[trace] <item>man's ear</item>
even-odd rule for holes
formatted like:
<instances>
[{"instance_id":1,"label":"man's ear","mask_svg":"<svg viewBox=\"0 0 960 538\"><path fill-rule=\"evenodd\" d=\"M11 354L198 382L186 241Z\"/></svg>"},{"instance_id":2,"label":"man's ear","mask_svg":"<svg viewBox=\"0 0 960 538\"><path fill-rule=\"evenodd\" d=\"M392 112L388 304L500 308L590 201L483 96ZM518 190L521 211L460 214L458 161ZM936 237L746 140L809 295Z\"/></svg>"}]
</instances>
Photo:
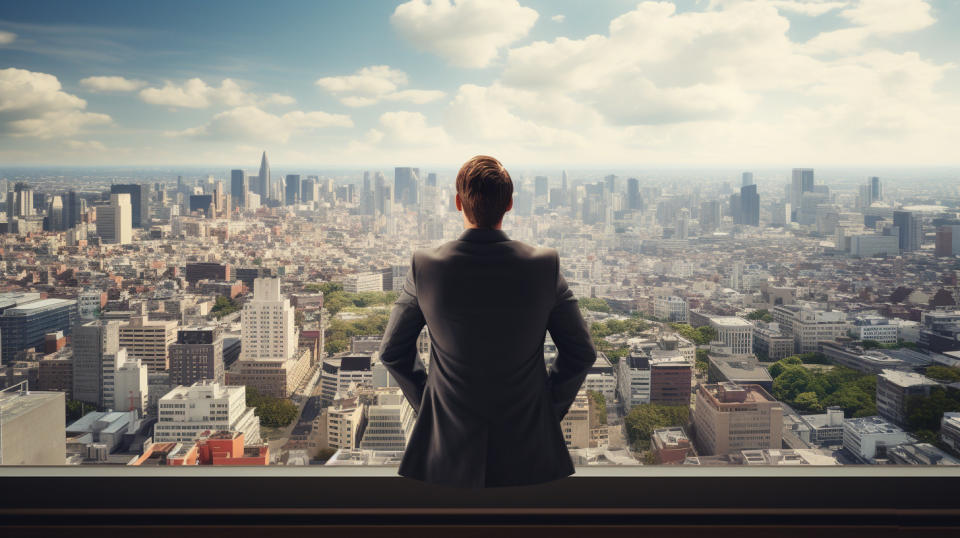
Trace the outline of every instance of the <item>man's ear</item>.
<instances>
[{"instance_id":1,"label":"man's ear","mask_svg":"<svg viewBox=\"0 0 960 538\"><path fill-rule=\"evenodd\" d=\"M462 211L462 202L458 192L455 195L455 204L456 208L458 211Z\"/></svg>"},{"instance_id":2,"label":"man's ear","mask_svg":"<svg viewBox=\"0 0 960 538\"><path fill-rule=\"evenodd\" d=\"M508 202L508 204L505 210L505 212L509 212L512 209L513 205L513 199L511 196L511 198Z\"/></svg>"}]
</instances>

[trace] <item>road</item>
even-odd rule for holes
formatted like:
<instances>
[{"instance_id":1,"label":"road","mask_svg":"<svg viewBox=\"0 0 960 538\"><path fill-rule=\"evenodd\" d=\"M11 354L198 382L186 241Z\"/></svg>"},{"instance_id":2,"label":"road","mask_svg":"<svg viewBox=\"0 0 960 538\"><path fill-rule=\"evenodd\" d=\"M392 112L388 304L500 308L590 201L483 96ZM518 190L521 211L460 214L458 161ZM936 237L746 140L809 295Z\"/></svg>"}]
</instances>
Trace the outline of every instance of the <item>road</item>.
<instances>
[{"instance_id":1,"label":"road","mask_svg":"<svg viewBox=\"0 0 960 538\"><path fill-rule=\"evenodd\" d=\"M283 428L279 434L272 436L268 443L272 459L278 461L282 454L282 448L287 442L293 429L302 422L311 422L320 412L320 398L318 394L314 395L318 390L321 368L319 363L309 374L306 382L300 386L290 398L298 407L297 418L290 425Z\"/></svg>"}]
</instances>

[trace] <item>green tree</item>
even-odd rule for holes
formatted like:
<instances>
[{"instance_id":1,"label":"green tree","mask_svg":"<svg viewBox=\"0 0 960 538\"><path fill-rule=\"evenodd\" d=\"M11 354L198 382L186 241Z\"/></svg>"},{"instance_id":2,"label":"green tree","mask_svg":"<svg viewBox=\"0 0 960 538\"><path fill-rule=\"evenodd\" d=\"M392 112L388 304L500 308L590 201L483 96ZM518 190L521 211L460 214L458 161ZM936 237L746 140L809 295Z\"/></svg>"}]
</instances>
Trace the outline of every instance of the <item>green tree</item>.
<instances>
[{"instance_id":1,"label":"green tree","mask_svg":"<svg viewBox=\"0 0 960 538\"><path fill-rule=\"evenodd\" d=\"M789 365L784 367L783 371L774 379L773 386L773 395L779 400L783 400L792 402L800 393L807 392L807 388L814 376L805 368L799 365Z\"/></svg>"},{"instance_id":2,"label":"green tree","mask_svg":"<svg viewBox=\"0 0 960 538\"><path fill-rule=\"evenodd\" d=\"M218 296L211 311L212 314L219 319L223 317L239 310L240 306L234 299L224 296Z\"/></svg>"},{"instance_id":3,"label":"green tree","mask_svg":"<svg viewBox=\"0 0 960 538\"><path fill-rule=\"evenodd\" d=\"M823 408L819 401L819 398L816 392L805 392L798 394L793 403L798 410L808 412L821 412Z\"/></svg>"},{"instance_id":4,"label":"green tree","mask_svg":"<svg viewBox=\"0 0 960 538\"><path fill-rule=\"evenodd\" d=\"M253 387L247 385L246 390L246 398L247 406L255 408L254 414L260 418L261 425L271 427L284 427L290 425L297 417L299 411L296 405L289 400L274 397L262 394Z\"/></svg>"},{"instance_id":5,"label":"green tree","mask_svg":"<svg viewBox=\"0 0 960 538\"><path fill-rule=\"evenodd\" d=\"M794 365L801 365L802 363L801 359L796 356L790 356L779 360L768 367L771 377L776 378L781 375L781 374L787 366Z\"/></svg>"},{"instance_id":6,"label":"green tree","mask_svg":"<svg viewBox=\"0 0 960 538\"><path fill-rule=\"evenodd\" d=\"M325 462L331 458L338 450L328 447L324 447L317 450L314 455L314 459L321 462Z\"/></svg>"},{"instance_id":7,"label":"green tree","mask_svg":"<svg viewBox=\"0 0 960 538\"><path fill-rule=\"evenodd\" d=\"M688 406L667 406L656 404L642 404L633 407L625 418L625 424L629 440L632 446L644 448L648 447L652 433L656 429L677 426L688 426L690 410Z\"/></svg>"},{"instance_id":8,"label":"green tree","mask_svg":"<svg viewBox=\"0 0 960 538\"><path fill-rule=\"evenodd\" d=\"M774 320L772 316L767 309L759 309L752 312L745 317L749 320L758 320L766 322L770 322Z\"/></svg>"},{"instance_id":9,"label":"green tree","mask_svg":"<svg viewBox=\"0 0 960 538\"><path fill-rule=\"evenodd\" d=\"M929 396L918 395L908 396L906 406L908 427L911 431L922 430L939 431L941 418L945 412L960 412L960 391L947 389L941 386L931 387Z\"/></svg>"},{"instance_id":10,"label":"green tree","mask_svg":"<svg viewBox=\"0 0 960 538\"><path fill-rule=\"evenodd\" d=\"M597 423L603 425L607 423L607 414L605 397L600 391L588 391L588 396L593 404L593 410L594 408Z\"/></svg>"},{"instance_id":11,"label":"green tree","mask_svg":"<svg viewBox=\"0 0 960 538\"><path fill-rule=\"evenodd\" d=\"M960 381L960 368L951 367L936 365L926 367L925 374L932 379L939 381L950 383Z\"/></svg>"},{"instance_id":12,"label":"green tree","mask_svg":"<svg viewBox=\"0 0 960 538\"><path fill-rule=\"evenodd\" d=\"M604 299L598 298L580 298L579 303L580 307L592 311L609 313L613 310Z\"/></svg>"}]
</instances>

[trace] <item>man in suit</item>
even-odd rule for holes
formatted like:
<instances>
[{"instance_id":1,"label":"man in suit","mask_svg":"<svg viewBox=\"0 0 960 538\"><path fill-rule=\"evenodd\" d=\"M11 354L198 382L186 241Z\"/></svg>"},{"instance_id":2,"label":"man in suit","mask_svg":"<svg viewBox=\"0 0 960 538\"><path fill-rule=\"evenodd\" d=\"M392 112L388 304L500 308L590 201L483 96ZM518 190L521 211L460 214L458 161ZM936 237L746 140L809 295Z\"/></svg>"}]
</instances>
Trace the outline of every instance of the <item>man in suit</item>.
<instances>
[{"instance_id":1,"label":"man in suit","mask_svg":"<svg viewBox=\"0 0 960 538\"><path fill-rule=\"evenodd\" d=\"M399 475L431 483L463 487L481 487L527 485L555 480L575 473L560 425L597 355L582 313L560 270L557 250L512 241L501 229L503 214L511 209L513 188L510 176L500 162L489 156L476 156L463 165L457 176L456 208L463 213L465 230L456 241L415 252L403 287L393 307L380 349L380 360L391 373L418 416L399 469ZM417 354L416 341L425 323L432 343L429 376ZM542 349L547 330L558 348L558 357L547 373Z\"/></svg>"}]
</instances>

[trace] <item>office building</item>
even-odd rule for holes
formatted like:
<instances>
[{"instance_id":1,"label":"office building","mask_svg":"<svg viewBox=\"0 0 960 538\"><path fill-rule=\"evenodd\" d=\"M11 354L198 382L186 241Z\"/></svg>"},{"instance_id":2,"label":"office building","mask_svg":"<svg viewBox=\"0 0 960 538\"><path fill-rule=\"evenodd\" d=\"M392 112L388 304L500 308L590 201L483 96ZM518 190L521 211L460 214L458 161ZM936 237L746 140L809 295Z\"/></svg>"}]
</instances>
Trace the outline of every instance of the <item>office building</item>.
<instances>
[{"instance_id":1,"label":"office building","mask_svg":"<svg viewBox=\"0 0 960 538\"><path fill-rule=\"evenodd\" d=\"M235 169L231 171L231 207L242 212L246 208L247 202L247 197L249 189L249 181L248 176L245 171L239 169Z\"/></svg>"},{"instance_id":2,"label":"office building","mask_svg":"<svg viewBox=\"0 0 960 538\"><path fill-rule=\"evenodd\" d=\"M62 392L31 391L24 384L11 387L5 390L0 390L0 466L31 465L64 465L66 460L65 413L65 398Z\"/></svg>"},{"instance_id":3,"label":"office building","mask_svg":"<svg viewBox=\"0 0 960 538\"><path fill-rule=\"evenodd\" d=\"M246 445L255 445L260 443L260 422L253 407L246 407L246 392L244 386L226 386L210 381L201 381L189 386L178 386L159 399L158 407L158 421L154 429L154 442L189 442L195 440L205 431L234 431L244 433Z\"/></svg>"},{"instance_id":4,"label":"office building","mask_svg":"<svg viewBox=\"0 0 960 538\"><path fill-rule=\"evenodd\" d=\"M692 372L693 364L676 350L652 350L649 362L650 368L650 403L665 405L686 406L690 405Z\"/></svg>"},{"instance_id":5,"label":"office building","mask_svg":"<svg viewBox=\"0 0 960 538\"><path fill-rule=\"evenodd\" d=\"M63 392L68 400L73 400L73 349L65 349L56 353L50 354L39 361L38 370L38 381L37 388L41 391L50 391Z\"/></svg>"},{"instance_id":6,"label":"office building","mask_svg":"<svg viewBox=\"0 0 960 538\"><path fill-rule=\"evenodd\" d=\"M264 203L271 198L272 186L269 162L265 151L263 152L259 170L259 174L256 178L256 189L252 188L249 190L255 191L259 195L261 203Z\"/></svg>"},{"instance_id":7,"label":"office building","mask_svg":"<svg viewBox=\"0 0 960 538\"><path fill-rule=\"evenodd\" d=\"M420 172L419 168L401 167L395 167L395 178L393 192L393 199L402 205L407 206L414 206L418 203L419 181Z\"/></svg>"},{"instance_id":8,"label":"office building","mask_svg":"<svg viewBox=\"0 0 960 538\"><path fill-rule=\"evenodd\" d=\"M882 256L894 256L899 255L900 251L899 244L899 236L890 235L868 234L850 236L849 254L853 256L863 258Z\"/></svg>"},{"instance_id":9,"label":"office building","mask_svg":"<svg viewBox=\"0 0 960 538\"><path fill-rule=\"evenodd\" d=\"M694 454L692 445L682 427L671 427L653 430L651 438L651 450L656 464L683 464L687 457Z\"/></svg>"},{"instance_id":10,"label":"office building","mask_svg":"<svg viewBox=\"0 0 960 538\"><path fill-rule=\"evenodd\" d=\"M177 385L189 386L199 381L207 380L222 384L225 379L225 368L223 356L224 341L221 330L216 327L197 327L193 328L183 328L176 332L175 342L169 346L170 368L171 382Z\"/></svg>"},{"instance_id":11,"label":"office building","mask_svg":"<svg viewBox=\"0 0 960 538\"><path fill-rule=\"evenodd\" d=\"M879 316L860 316L854 319L853 328L858 338L863 341L873 341L885 344L893 344L897 343L899 334L899 325L895 323L891 323L890 319Z\"/></svg>"},{"instance_id":12,"label":"office building","mask_svg":"<svg viewBox=\"0 0 960 538\"><path fill-rule=\"evenodd\" d=\"M373 386L373 378L372 357L368 355L349 355L341 357L324 359L322 364L321 381L321 398L323 402L328 403L332 402L336 399L338 394L345 394L351 385L364 386Z\"/></svg>"},{"instance_id":13,"label":"office building","mask_svg":"<svg viewBox=\"0 0 960 538\"><path fill-rule=\"evenodd\" d=\"M938 227L936 232L935 255L938 257L950 257L960 255L960 225L954 224L942 225Z\"/></svg>"},{"instance_id":14,"label":"office building","mask_svg":"<svg viewBox=\"0 0 960 538\"><path fill-rule=\"evenodd\" d=\"M327 446L337 450L354 450L359 448L359 443L367 422L365 415L366 406L359 402L357 395L335 400L332 405L324 410L326 420L325 427L325 434Z\"/></svg>"},{"instance_id":15,"label":"office building","mask_svg":"<svg viewBox=\"0 0 960 538\"><path fill-rule=\"evenodd\" d=\"M577 394L573 402L561 422L561 429L563 433L565 443L568 449L589 448L590 444L590 435L591 431L590 422L590 406L589 399L586 389L581 389Z\"/></svg>"},{"instance_id":16,"label":"office building","mask_svg":"<svg viewBox=\"0 0 960 538\"><path fill-rule=\"evenodd\" d=\"M757 187L754 183L742 187L740 192L739 205L740 210L738 223L751 226L759 226L759 215L760 199L757 191Z\"/></svg>"},{"instance_id":17,"label":"office building","mask_svg":"<svg viewBox=\"0 0 960 538\"><path fill-rule=\"evenodd\" d=\"M919 218L909 211L893 211L893 226L899 229L899 247L901 251L906 252L919 250L922 238L922 232Z\"/></svg>"},{"instance_id":18,"label":"office building","mask_svg":"<svg viewBox=\"0 0 960 538\"><path fill-rule=\"evenodd\" d=\"M300 203L302 193L301 176L298 174L288 174L285 179L285 205L292 205Z\"/></svg>"},{"instance_id":19,"label":"office building","mask_svg":"<svg viewBox=\"0 0 960 538\"><path fill-rule=\"evenodd\" d=\"M596 360L588 371L587 375L582 387L589 391L600 392L608 403L614 401L617 386L613 371L612 365L604 353L598 351Z\"/></svg>"},{"instance_id":20,"label":"office building","mask_svg":"<svg viewBox=\"0 0 960 538\"><path fill-rule=\"evenodd\" d=\"M126 348L128 356L132 359L140 359L145 366L152 371L162 371L168 368L168 355L169 347L176 339L177 322L173 320L150 320L145 316L133 316L128 323L120 326L119 333L120 347Z\"/></svg>"},{"instance_id":21,"label":"office building","mask_svg":"<svg viewBox=\"0 0 960 538\"><path fill-rule=\"evenodd\" d=\"M97 207L97 216L96 227L98 235L104 243L125 245L132 243L132 209L129 193L111 194L109 205Z\"/></svg>"},{"instance_id":22,"label":"office building","mask_svg":"<svg viewBox=\"0 0 960 538\"><path fill-rule=\"evenodd\" d=\"M796 168L792 170L792 179L790 195L790 201L793 211L792 221L798 221L798 215L803 199L803 194L814 192L814 169Z\"/></svg>"},{"instance_id":23,"label":"office building","mask_svg":"<svg viewBox=\"0 0 960 538\"><path fill-rule=\"evenodd\" d=\"M867 463L875 463L875 459L885 459L887 450L893 447L914 442L914 438L900 428L878 416L871 417L852 418L844 420L843 443L843 448L860 462Z\"/></svg>"},{"instance_id":24,"label":"office building","mask_svg":"<svg viewBox=\"0 0 960 538\"><path fill-rule=\"evenodd\" d=\"M757 356L766 361L776 361L794 354L794 341L792 336L786 335L781 332L778 325L774 323L768 324L764 324L758 323L753 330L753 351Z\"/></svg>"},{"instance_id":25,"label":"office building","mask_svg":"<svg viewBox=\"0 0 960 538\"><path fill-rule=\"evenodd\" d=\"M762 365L753 355L727 355L721 354L712 349L708 357L708 382L713 383L729 382L740 385L758 385L768 392L772 390L773 380L766 366Z\"/></svg>"},{"instance_id":26,"label":"office building","mask_svg":"<svg viewBox=\"0 0 960 538\"><path fill-rule=\"evenodd\" d=\"M343 282L344 291L351 293L357 293L371 291L383 291L383 275L379 273L367 272L347 275L343 278Z\"/></svg>"},{"instance_id":27,"label":"office building","mask_svg":"<svg viewBox=\"0 0 960 538\"><path fill-rule=\"evenodd\" d=\"M750 449L779 449L782 443L783 407L766 390L756 385L738 385L731 383L697 385L694 419L695 436L698 452L702 456L731 454Z\"/></svg>"},{"instance_id":28,"label":"office building","mask_svg":"<svg viewBox=\"0 0 960 538\"><path fill-rule=\"evenodd\" d=\"M367 424L360 443L360 448L364 450L393 451L404 451L411 434L416 418L414 411L400 389L391 387L376 390L375 403L367 407Z\"/></svg>"},{"instance_id":29,"label":"office building","mask_svg":"<svg viewBox=\"0 0 960 538\"><path fill-rule=\"evenodd\" d=\"M65 337L70 335L76 313L76 301L63 299L42 299L34 301L17 302L15 306L5 308L0 316L0 349L2 349L2 362L7 363L15 359L18 352L42 348L46 334L61 331Z\"/></svg>"},{"instance_id":30,"label":"office building","mask_svg":"<svg viewBox=\"0 0 960 538\"><path fill-rule=\"evenodd\" d=\"M774 308L771 314L783 333L794 338L795 347L794 352L798 354L819 352L821 343L833 341L840 337L845 336L850 326L844 313L837 311L825 311L815 310L797 305L779 305Z\"/></svg>"},{"instance_id":31,"label":"office building","mask_svg":"<svg viewBox=\"0 0 960 538\"><path fill-rule=\"evenodd\" d=\"M119 194L123 193L128 194L131 207L131 226L134 228L148 228L150 224L150 190L148 185L134 184L112 184L110 189L111 194Z\"/></svg>"},{"instance_id":32,"label":"office building","mask_svg":"<svg viewBox=\"0 0 960 538\"><path fill-rule=\"evenodd\" d=\"M661 320L672 322L687 322L688 316L688 307L687 303L683 298L675 296L657 296L654 300L654 316Z\"/></svg>"},{"instance_id":33,"label":"office building","mask_svg":"<svg viewBox=\"0 0 960 538\"><path fill-rule=\"evenodd\" d=\"M104 355L104 408L128 411L136 411L142 415L148 410L148 368L137 358L132 358L128 356L126 349L121 347L115 355Z\"/></svg>"},{"instance_id":34,"label":"office building","mask_svg":"<svg viewBox=\"0 0 960 538\"><path fill-rule=\"evenodd\" d=\"M906 427L908 420L908 401L910 397L917 396L928 397L932 387L940 386L937 382L921 374L911 372L885 369L877 376L876 393L876 406L878 415L896 425Z\"/></svg>"},{"instance_id":35,"label":"office building","mask_svg":"<svg viewBox=\"0 0 960 538\"><path fill-rule=\"evenodd\" d=\"M188 283L195 284L201 280L232 281L232 273L230 264L222 264L214 262L198 262L194 263L186 263L185 277Z\"/></svg>"},{"instance_id":36,"label":"office building","mask_svg":"<svg viewBox=\"0 0 960 538\"><path fill-rule=\"evenodd\" d=\"M754 185L754 176L752 172L742 172L742 178L741 187L745 187Z\"/></svg>"},{"instance_id":37,"label":"office building","mask_svg":"<svg viewBox=\"0 0 960 538\"><path fill-rule=\"evenodd\" d=\"M115 321L92 321L77 327L72 336L73 358L73 399L99 406L103 406L103 367L105 355L115 355L119 349L119 331L120 323Z\"/></svg>"},{"instance_id":38,"label":"office building","mask_svg":"<svg viewBox=\"0 0 960 538\"><path fill-rule=\"evenodd\" d=\"M745 355L753 353L753 334L754 328L753 324L742 318L730 316L718 316L709 318L709 323L717 331L717 340L723 343L723 346L729 348L732 354L737 355Z\"/></svg>"},{"instance_id":39,"label":"office building","mask_svg":"<svg viewBox=\"0 0 960 538\"><path fill-rule=\"evenodd\" d=\"M617 390L619 394L619 398L627 412L637 405L650 403L650 389L651 375L649 358L644 355L632 353L617 362Z\"/></svg>"}]
</instances>

